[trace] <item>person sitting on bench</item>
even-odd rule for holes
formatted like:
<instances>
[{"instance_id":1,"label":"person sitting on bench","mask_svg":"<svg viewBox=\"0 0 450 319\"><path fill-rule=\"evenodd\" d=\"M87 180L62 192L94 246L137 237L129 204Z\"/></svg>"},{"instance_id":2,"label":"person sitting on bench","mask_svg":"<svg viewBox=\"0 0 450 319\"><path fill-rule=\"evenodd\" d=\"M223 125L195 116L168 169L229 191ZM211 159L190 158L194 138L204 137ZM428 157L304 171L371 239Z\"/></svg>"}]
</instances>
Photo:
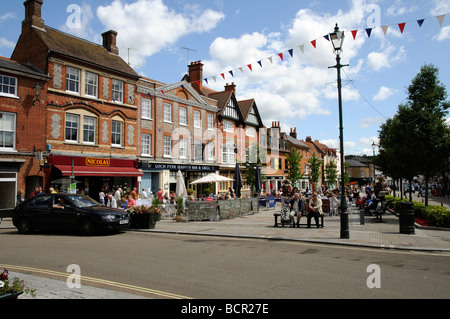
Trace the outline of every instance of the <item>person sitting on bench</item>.
<instances>
[{"instance_id":1,"label":"person sitting on bench","mask_svg":"<svg viewBox=\"0 0 450 319\"><path fill-rule=\"evenodd\" d=\"M319 216L323 214L322 209L322 202L320 198L318 198L318 193L314 191L312 199L309 202L309 206L310 210L307 217L307 228L311 228L311 218L314 217L316 224L317 228L320 228L319 220Z\"/></svg>"}]
</instances>

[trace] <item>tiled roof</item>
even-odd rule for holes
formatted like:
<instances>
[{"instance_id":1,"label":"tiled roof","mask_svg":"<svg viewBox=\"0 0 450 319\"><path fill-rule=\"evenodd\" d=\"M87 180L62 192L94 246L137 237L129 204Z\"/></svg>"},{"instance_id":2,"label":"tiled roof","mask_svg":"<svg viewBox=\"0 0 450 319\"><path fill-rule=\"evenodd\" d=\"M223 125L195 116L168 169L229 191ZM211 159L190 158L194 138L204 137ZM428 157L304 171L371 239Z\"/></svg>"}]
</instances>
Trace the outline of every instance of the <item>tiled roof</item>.
<instances>
[{"instance_id":1,"label":"tiled roof","mask_svg":"<svg viewBox=\"0 0 450 319\"><path fill-rule=\"evenodd\" d=\"M0 69L5 69L9 70L13 73L24 73L31 76L48 77L43 71L39 70L31 65L27 64L23 64L9 59L4 57L0 57Z\"/></svg>"},{"instance_id":2,"label":"tiled roof","mask_svg":"<svg viewBox=\"0 0 450 319\"><path fill-rule=\"evenodd\" d=\"M92 64L104 68L130 76L138 78L139 76L120 56L110 53L101 45L93 43L57 30L47 26L45 26L45 30L37 28L33 28L36 33L51 52L56 53L71 58Z\"/></svg>"}]
</instances>

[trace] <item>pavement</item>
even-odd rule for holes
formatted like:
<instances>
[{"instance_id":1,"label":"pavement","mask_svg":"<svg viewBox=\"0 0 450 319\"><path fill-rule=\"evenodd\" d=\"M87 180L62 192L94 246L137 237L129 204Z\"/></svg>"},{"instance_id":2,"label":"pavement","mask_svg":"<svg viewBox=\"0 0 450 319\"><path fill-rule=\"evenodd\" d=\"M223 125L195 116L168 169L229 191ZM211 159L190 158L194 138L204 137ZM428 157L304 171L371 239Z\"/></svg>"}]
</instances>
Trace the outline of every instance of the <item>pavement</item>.
<instances>
[{"instance_id":1,"label":"pavement","mask_svg":"<svg viewBox=\"0 0 450 319\"><path fill-rule=\"evenodd\" d=\"M310 229L303 225L299 228L281 227L274 227L274 218L273 213L280 210L261 208L258 213L237 218L218 221L187 221L177 222L170 218L164 218L156 224L155 230L127 230L151 233L163 233L177 235L185 235L208 236L255 239L263 240L294 241L320 244L395 250L450 254L450 230L427 227L416 225L415 234L404 234L400 232L398 216L388 210L380 222L371 216L365 216L363 225L361 224L359 211L355 209L349 210L349 227L350 239L340 239L340 216L324 216L324 228L316 228L314 219ZM65 281L40 277L21 273L17 276L26 281L28 287L38 290L34 299L130 299L143 298L141 296L83 285L82 289L68 288ZM430 205L446 206L450 211L450 199L438 197L432 197L428 200ZM4 218L0 226L0 230L14 228L9 218ZM33 297L22 294L18 299L29 299ZM414 195L413 200L417 201L421 199ZM301 223L306 223L306 218L302 218Z\"/></svg>"}]
</instances>

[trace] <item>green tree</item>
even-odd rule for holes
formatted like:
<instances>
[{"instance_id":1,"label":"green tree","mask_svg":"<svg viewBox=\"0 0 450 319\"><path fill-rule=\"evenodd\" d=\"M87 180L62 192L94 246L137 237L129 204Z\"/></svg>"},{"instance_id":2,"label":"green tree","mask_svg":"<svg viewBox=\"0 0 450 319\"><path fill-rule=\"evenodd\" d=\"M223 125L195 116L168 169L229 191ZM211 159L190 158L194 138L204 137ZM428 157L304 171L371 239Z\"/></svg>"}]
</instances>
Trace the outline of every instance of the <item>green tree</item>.
<instances>
[{"instance_id":1,"label":"green tree","mask_svg":"<svg viewBox=\"0 0 450 319\"><path fill-rule=\"evenodd\" d=\"M332 161L326 165L325 169L326 179L328 183L328 187L332 186L331 185L335 186L337 179L337 165L333 162L335 161Z\"/></svg>"},{"instance_id":2,"label":"green tree","mask_svg":"<svg viewBox=\"0 0 450 319\"><path fill-rule=\"evenodd\" d=\"M428 182L446 166L450 157L450 127L446 122L446 118L450 104L446 101L447 93L445 88L438 79L438 69L432 65L425 65L413 80L407 91L408 95L406 104L399 105L397 113L393 118L387 120L385 124L381 125L379 133L379 154L375 160L385 173L395 179L407 178L411 184L413 176L421 174L425 180L425 205L428 205Z\"/></svg>"},{"instance_id":3,"label":"green tree","mask_svg":"<svg viewBox=\"0 0 450 319\"><path fill-rule=\"evenodd\" d=\"M246 173L244 179L245 184L251 187L255 186L256 182L256 166L260 166L260 172L261 182L264 183L267 181L266 176L264 173L264 169L262 165L265 161L266 153L260 151L259 146L255 143L249 147L249 162L240 163L245 167Z\"/></svg>"},{"instance_id":4,"label":"green tree","mask_svg":"<svg viewBox=\"0 0 450 319\"><path fill-rule=\"evenodd\" d=\"M287 158L288 168L287 179L292 183L290 184L294 185L300 182L304 175L304 172L302 172L300 167L301 161L303 157L300 151L299 151L294 147L292 147L289 152L286 158Z\"/></svg>"},{"instance_id":5,"label":"green tree","mask_svg":"<svg viewBox=\"0 0 450 319\"><path fill-rule=\"evenodd\" d=\"M311 157L308 160L308 167L309 173L308 177L309 181L313 186L313 190L317 189L316 188L316 184L318 183L321 172L322 160L313 153Z\"/></svg>"}]
</instances>

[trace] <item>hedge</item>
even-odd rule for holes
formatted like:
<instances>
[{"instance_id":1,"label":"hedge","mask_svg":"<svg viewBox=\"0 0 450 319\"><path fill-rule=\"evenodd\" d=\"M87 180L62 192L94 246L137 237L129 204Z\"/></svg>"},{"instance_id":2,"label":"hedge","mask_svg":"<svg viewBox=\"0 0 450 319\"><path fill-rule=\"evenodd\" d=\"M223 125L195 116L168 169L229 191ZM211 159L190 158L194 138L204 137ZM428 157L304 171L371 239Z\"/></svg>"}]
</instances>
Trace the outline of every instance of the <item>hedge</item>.
<instances>
[{"instance_id":1,"label":"hedge","mask_svg":"<svg viewBox=\"0 0 450 319\"><path fill-rule=\"evenodd\" d=\"M437 227L443 227L450 228L450 210L446 209L445 207L433 205L426 206L421 202L413 201L413 206L415 217L423 218L429 221ZM409 202L409 200L386 195L385 197L388 207L397 211L401 202Z\"/></svg>"}]
</instances>

